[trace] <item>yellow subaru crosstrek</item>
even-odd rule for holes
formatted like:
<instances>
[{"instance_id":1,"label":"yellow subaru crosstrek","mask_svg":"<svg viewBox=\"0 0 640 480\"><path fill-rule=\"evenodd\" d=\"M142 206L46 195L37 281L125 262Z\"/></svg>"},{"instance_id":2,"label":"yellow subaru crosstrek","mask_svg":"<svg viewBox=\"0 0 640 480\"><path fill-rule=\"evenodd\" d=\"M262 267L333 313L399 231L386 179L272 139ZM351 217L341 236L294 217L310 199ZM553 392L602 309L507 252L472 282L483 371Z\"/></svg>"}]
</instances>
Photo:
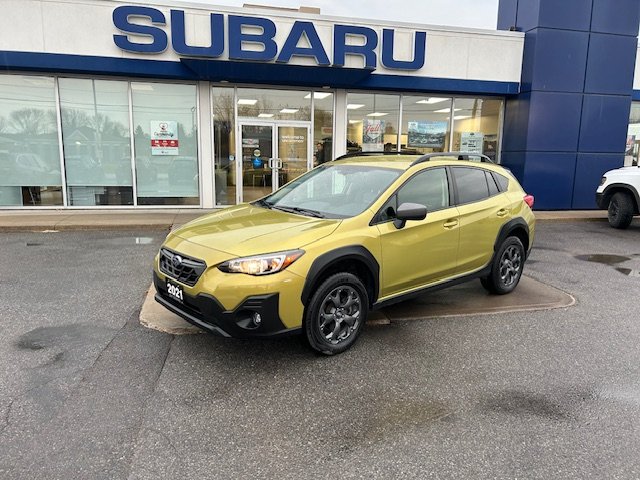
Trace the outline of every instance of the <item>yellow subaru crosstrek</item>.
<instances>
[{"instance_id":1,"label":"yellow subaru crosstrek","mask_svg":"<svg viewBox=\"0 0 640 480\"><path fill-rule=\"evenodd\" d=\"M197 219L169 234L155 259L154 278L157 301L196 326L222 336L245 338L303 333L311 348L328 355L339 353L353 345L363 328L368 312L429 290L439 289L476 278L493 294L507 294L517 286L534 240L533 196L527 195L509 171L480 155L440 153L423 155L370 155L346 156L313 169L260 200L227 208Z\"/></svg>"}]
</instances>

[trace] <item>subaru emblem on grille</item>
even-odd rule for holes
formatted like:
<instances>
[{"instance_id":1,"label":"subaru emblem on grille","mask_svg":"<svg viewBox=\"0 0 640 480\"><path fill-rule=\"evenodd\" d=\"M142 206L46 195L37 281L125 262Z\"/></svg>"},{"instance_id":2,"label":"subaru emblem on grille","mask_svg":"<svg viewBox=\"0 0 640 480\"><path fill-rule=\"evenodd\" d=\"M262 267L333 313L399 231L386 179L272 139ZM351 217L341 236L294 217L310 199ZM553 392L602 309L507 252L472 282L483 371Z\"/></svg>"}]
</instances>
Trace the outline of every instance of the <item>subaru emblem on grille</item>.
<instances>
[{"instance_id":1,"label":"subaru emblem on grille","mask_svg":"<svg viewBox=\"0 0 640 480\"><path fill-rule=\"evenodd\" d=\"M182 257L178 255L174 255L172 259L172 263L175 269L181 266L183 261Z\"/></svg>"}]
</instances>

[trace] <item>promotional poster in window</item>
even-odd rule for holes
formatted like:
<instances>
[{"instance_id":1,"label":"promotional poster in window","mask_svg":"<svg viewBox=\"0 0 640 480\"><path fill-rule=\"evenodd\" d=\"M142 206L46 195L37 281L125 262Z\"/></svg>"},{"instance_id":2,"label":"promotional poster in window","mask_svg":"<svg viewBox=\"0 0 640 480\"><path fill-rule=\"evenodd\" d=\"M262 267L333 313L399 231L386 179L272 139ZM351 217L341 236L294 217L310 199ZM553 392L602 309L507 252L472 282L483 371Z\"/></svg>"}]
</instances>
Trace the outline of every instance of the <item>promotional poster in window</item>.
<instances>
[{"instance_id":1,"label":"promotional poster in window","mask_svg":"<svg viewBox=\"0 0 640 480\"><path fill-rule=\"evenodd\" d=\"M408 121L408 147L433 148L443 148L444 145L447 127L447 122L433 121Z\"/></svg>"}]
</instances>

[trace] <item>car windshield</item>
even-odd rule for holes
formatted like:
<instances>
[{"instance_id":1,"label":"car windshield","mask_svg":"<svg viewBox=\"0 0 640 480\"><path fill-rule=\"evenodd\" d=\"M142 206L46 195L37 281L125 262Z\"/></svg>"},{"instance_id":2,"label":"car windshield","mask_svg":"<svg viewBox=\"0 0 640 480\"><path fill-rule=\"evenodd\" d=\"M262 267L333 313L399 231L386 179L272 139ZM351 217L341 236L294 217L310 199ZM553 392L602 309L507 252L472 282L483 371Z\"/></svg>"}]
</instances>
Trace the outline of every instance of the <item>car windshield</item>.
<instances>
[{"instance_id":1,"label":"car windshield","mask_svg":"<svg viewBox=\"0 0 640 480\"><path fill-rule=\"evenodd\" d=\"M257 205L310 216L325 218L347 218L360 214L374 202L391 184L401 174L402 170L372 166L332 164L319 167L299 177L272 194L256 202Z\"/></svg>"}]
</instances>

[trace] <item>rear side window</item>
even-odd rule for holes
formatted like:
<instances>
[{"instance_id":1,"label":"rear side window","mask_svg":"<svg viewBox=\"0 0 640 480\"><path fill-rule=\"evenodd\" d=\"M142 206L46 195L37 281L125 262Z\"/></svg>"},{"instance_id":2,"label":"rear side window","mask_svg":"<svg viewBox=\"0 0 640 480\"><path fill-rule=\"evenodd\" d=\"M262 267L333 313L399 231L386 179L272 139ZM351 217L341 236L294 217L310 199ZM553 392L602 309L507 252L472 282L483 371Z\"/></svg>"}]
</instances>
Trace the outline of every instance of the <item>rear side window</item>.
<instances>
[{"instance_id":1,"label":"rear side window","mask_svg":"<svg viewBox=\"0 0 640 480\"><path fill-rule=\"evenodd\" d=\"M479 201L489 197L489 191L487 181L484 170L476 168L471 168L457 167L452 169L456 184L458 193L458 204L464 204Z\"/></svg>"},{"instance_id":2,"label":"rear side window","mask_svg":"<svg viewBox=\"0 0 640 480\"><path fill-rule=\"evenodd\" d=\"M508 178L500 174L493 172L493 176L496 181L501 192L504 192L508 190L509 180Z\"/></svg>"}]
</instances>

